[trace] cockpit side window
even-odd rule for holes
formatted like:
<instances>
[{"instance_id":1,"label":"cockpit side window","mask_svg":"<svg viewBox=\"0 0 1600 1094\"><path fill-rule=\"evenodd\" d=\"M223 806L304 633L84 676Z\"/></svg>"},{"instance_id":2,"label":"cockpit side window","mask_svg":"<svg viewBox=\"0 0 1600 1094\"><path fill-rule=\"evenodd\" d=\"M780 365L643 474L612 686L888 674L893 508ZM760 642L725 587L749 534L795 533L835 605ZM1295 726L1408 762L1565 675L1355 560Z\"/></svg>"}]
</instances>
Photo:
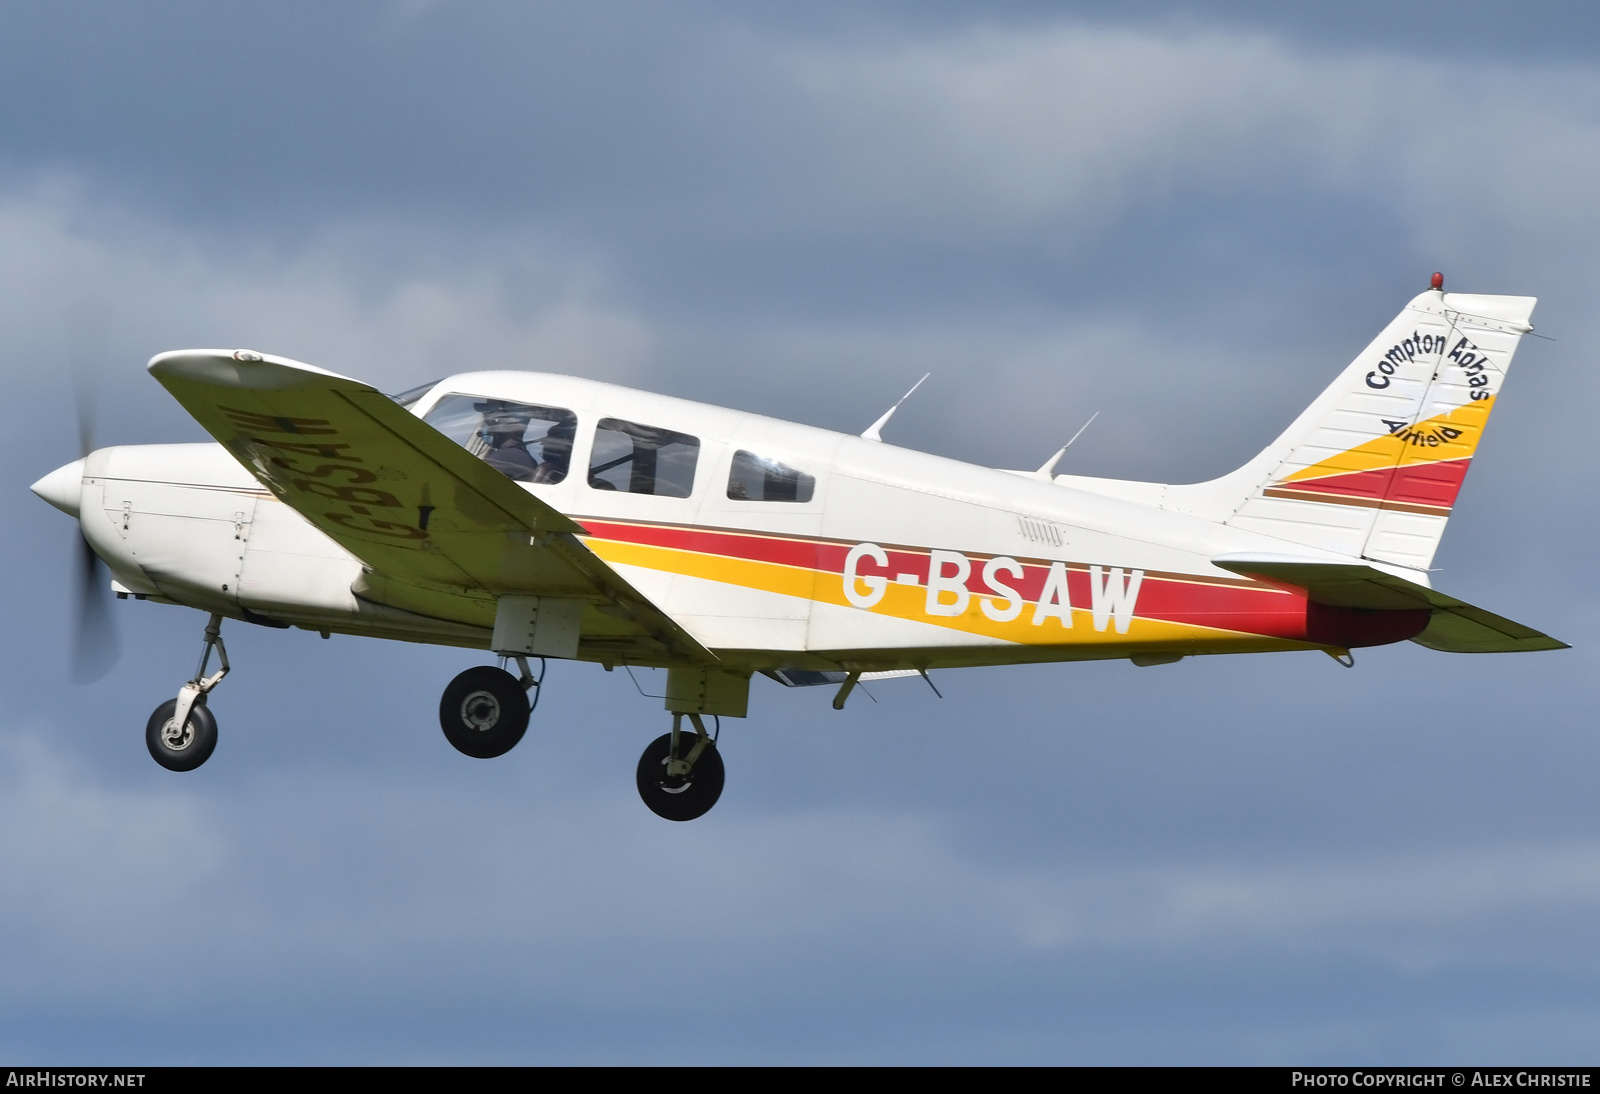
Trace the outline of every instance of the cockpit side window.
<instances>
[{"instance_id":1,"label":"cockpit side window","mask_svg":"<svg viewBox=\"0 0 1600 1094\"><path fill-rule=\"evenodd\" d=\"M748 451L740 450L734 454L727 490L728 498L738 500L791 502L808 502L812 500L815 483L814 476Z\"/></svg>"},{"instance_id":2,"label":"cockpit side window","mask_svg":"<svg viewBox=\"0 0 1600 1094\"><path fill-rule=\"evenodd\" d=\"M700 442L695 437L659 428L606 417L598 423L589 472L589 486L599 489L682 498L691 495Z\"/></svg>"},{"instance_id":3,"label":"cockpit side window","mask_svg":"<svg viewBox=\"0 0 1600 1094\"><path fill-rule=\"evenodd\" d=\"M559 483L567 476L578 422L571 410L452 393L441 398L426 415L425 421L513 480L544 484Z\"/></svg>"}]
</instances>

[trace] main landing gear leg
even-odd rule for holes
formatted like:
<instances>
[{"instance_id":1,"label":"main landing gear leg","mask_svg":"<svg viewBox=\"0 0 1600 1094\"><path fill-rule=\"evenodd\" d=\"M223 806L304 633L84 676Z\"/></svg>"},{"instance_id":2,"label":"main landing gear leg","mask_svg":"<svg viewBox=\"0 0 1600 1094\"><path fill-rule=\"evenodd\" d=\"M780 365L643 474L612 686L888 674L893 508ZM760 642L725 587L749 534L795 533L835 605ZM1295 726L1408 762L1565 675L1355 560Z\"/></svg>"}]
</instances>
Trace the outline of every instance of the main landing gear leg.
<instances>
[{"instance_id":1,"label":"main landing gear leg","mask_svg":"<svg viewBox=\"0 0 1600 1094\"><path fill-rule=\"evenodd\" d=\"M171 771L188 771L202 766L214 751L217 737L216 723L206 704L206 697L230 671L226 650L220 634L221 614L212 614L204 633L204 647L196 675L181 688L176 698L165 702L154 711L147 724L146 735L147 748L157 763ZM218 653L219 669L208 677L206 671L213 649Z\"/></svg>"},{"instance_id":2,"label":"main landing gear leg","mask_svg":"<svg viewBox=\"0 0 1600 1094\"><path fill-rule=\"evenodd\" d=\"M636 774L637 787L644 802L651 811L668 820L687 821L701 817L715 805L723 789L725 770L713 736L707 733L702 716L697 713L686 714L695 730L693 738L682 732L683 713L674 713L672 731L659 737L647 747L640 759Z\"/></svg>"}]
</instances>

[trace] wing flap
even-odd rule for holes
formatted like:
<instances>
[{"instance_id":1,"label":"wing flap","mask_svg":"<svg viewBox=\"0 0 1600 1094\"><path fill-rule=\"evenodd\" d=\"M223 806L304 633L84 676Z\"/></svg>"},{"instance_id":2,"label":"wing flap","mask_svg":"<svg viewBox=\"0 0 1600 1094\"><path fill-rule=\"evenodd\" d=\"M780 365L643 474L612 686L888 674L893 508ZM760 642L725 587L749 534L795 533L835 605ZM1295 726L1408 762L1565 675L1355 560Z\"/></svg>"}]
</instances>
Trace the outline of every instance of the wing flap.
<instances>
[{"instance_id":1,"label":"wing flap","mask_svg":"<svg viewBox=\"0 0 1600 1094\"><path fill-rule=\"evenodd\" d=\"M1431 609L1433 614L1426 629L1410 640L1433 650L1462 653L1523 652L1570 648L1567 644L1536 630L1375 567L1357 562L1335 562L1289 555L1225 555L1211 560L1219 568L1304 589L1313 602L1332 606L1374 610Z\"/></svg>"},{"instance_id":2,"label":"wing flap","mask_svg":"<svg viewBox=\"0 0 1600 1094\"><path fill-rule=\"evenodd\" d=\"M661 645L672 658L715 663L715 656L576 538L584 528L468 452L368 384L297 362L243 351L199 350L164 353L151 360L149 372L272 493L377 572L358 593L433 615L444 609L486 626L493 620L495 596L510 593L589 599L598 611L587 613L585 626L622 642L630 632Z\"/></svg>"}]
</instances>

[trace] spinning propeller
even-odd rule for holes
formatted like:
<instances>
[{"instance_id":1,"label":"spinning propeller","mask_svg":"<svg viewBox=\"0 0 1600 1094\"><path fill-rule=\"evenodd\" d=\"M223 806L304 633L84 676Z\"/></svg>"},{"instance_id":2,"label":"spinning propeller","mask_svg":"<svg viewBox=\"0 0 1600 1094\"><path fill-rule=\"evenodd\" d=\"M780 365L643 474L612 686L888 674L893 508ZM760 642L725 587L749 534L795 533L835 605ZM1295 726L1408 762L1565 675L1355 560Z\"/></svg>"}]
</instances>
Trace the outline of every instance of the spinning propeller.
<instances>
[{"instance_id":1,"label":"spinning propeller","mask_svg":"<svg viewBox=\"0 0 1600 1094\"><path fill-rule=\"evenodd\" d=\"M115 664L120 650L110 610L110 571L94 551L82 532L82 515L80 511L74 570L77 608L72 644L71 678L78 683L90 683L103 677ZM65 316L77 421L80 461L71 466L81 480L82 462L94 449L97 394L108 350L110 305L102 299L83 299L68 308Z\"/></svg>"}]
</instances>

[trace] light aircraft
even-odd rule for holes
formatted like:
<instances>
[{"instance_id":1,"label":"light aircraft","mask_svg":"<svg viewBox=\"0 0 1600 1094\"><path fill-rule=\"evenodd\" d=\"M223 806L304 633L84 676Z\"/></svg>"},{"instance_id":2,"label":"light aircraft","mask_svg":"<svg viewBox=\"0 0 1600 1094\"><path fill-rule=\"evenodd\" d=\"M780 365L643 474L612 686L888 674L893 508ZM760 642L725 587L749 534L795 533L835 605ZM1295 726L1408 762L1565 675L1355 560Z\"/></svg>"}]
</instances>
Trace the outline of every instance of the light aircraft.
<instances>
[{"instance_id":1,"label":"light aircraft","mask_svg":"<svg viewBox=\"0 0 1600 1094\"><path fill-rule=\"evenodd\" d=\"M833 685L839 709L859 681L956 667L1116 658L1151 667L1194 655L1319 649L1349 665L1352 649L1409 640L1445 652L1547 651L1564 643L1432 589L1429 566L1535 301L1529 297L1445 294L1439 274L1272 444L1235 472L1201 484L1173 485L1052 474L1061 452L1034 471L994 470L882 443L891 410L858 437L569 376L517 371L466 372L395 397L337 373L251 350L183 350L156 355L148 370L219 443L102 447L38 480L32 491L77 520L89 548L109 567L116 596L191 607L209 614L199 671L149 718L146 743L157 763L180 772L202 765L217 741L209 698L229 669L221 620L467 647L499 658L461 673L444 689L439 716L446 739L468 757L499 757L523 737L549 658L664 668L671 729L643 751L636 784L650 810L674 821L702 816L720 796L725 768L707 718L744 717L755 673L787 686Z\"/></svg>"}]
</instances>

